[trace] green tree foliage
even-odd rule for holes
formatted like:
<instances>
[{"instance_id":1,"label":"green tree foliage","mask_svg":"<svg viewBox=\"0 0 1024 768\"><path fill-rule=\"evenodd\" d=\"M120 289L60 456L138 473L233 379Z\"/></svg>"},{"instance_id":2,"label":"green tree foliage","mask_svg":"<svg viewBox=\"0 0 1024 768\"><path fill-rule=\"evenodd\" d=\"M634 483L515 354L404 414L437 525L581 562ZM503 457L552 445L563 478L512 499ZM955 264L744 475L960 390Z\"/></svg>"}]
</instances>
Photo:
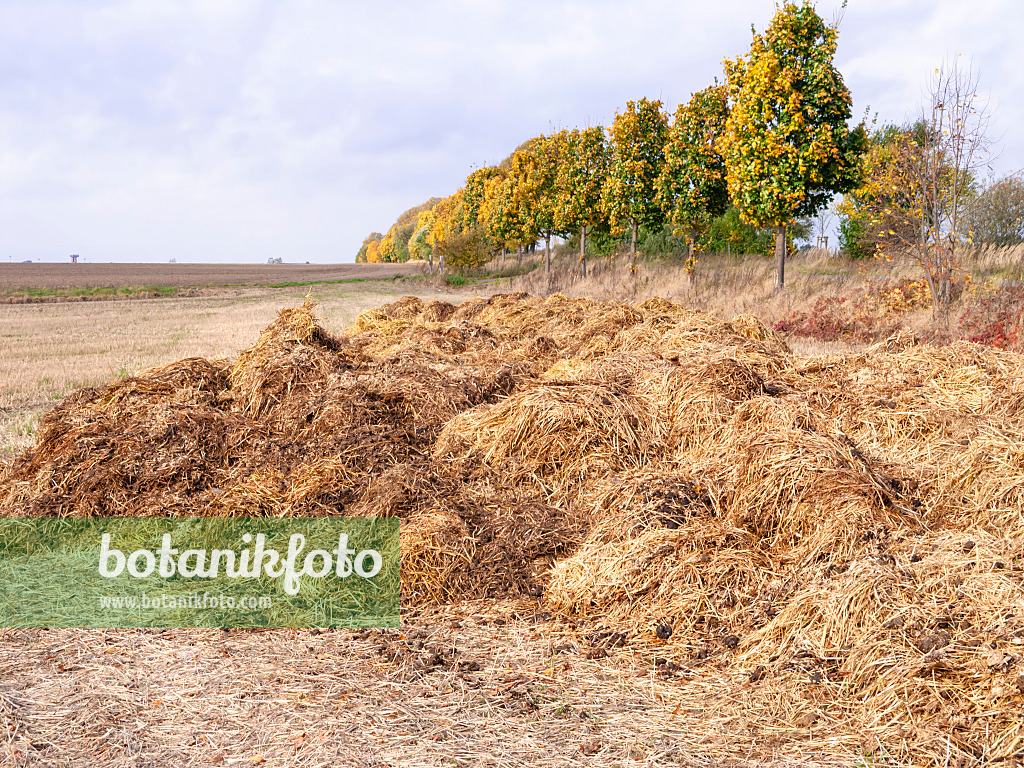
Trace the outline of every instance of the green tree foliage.
<instances>
[{"instance_id":1,"label":"green tree foliage","mask_svg":"<svg viewBox=\"0 0 1024 768\"><path fill-rule=\"evenodd\" d=\"M994 180L979 193L976 200L971 204L967 216L967 227L973 242L1002 246L1016 245L1024 242L1024 178L1018 174Z\"/></svg>"},{"instance_id":2,"label":"green tree foliage","mask_svg":"<svg viewBox=\"0 0 1024 768\"><path fill-rule=\"evenodd\" d=\"M745 219L758 227L773 226L776 232L776 288L783 287L788 225L798 217L813 215L837 193L847 192L860 182L859 158L866 149L866 134L863 124L850 131L851 96L833 62L837 44L837 29L824 23L810 2L799 5L788 1L777 11L765 35L755 34L748 56L724 62L731 108L719 148L725 159L729 194Z\"/></svg>"},{"instance_id":3,"label":"green tree foliage","mask_svg":"<svg viewBox=\"0 0 1024 768\"><path fill-rule=\"evenodd\" d=\"M840 250L850 259L859 260L871 257L874 253L871 248L865 245L868 230L863 220L855 217L847 217L841 215L838 228L838 240Z\"/></svg>"},{"instance_id":4,"label":"green tree foliage","mask_svg":"<svg viewBox=\"0 0 1024 768\"><path fill-rule=\"evenodd\" d=\"M714 253L726 253L738 256L745 255L758 255L771 256L774 252L775 245L774 229L767 227L758 227L742 219L738 206L730 205L725 212L710 223L704 244L704 251Z\"/></svg>"},{"instance_id":5,"label":"green tree foliage","mask_svg":"<svg viewBox=\"0 0 1024 768\"><path fill-rule=\"evenodd\" d=\"M609 169L602 197L602 210L616 229L630 228L631 232L630 262L631 272L636 270L636 245L639 226L654 228L660 225L663 215L657 203L657 183L662 171L668 128L667 116L662 112L662 101L643 99L628 102L625 112L617 113L612 125L608 130L611 141Z\"/></svg>"},{"instance_id":6,"label":"green tree foliage","mask_svg":"<svg viewBox=\"0 0 1024 768\"><path fill-rule=\"evenodd\" d=\"M668 133L664 165L658 181L658 202L676 231L686 234L688 247L688 264L693 265L694 250L713 219L724 213L728 204L725 164L715 145L722 133L728 113L727 96L725 86L713 85L693 95L688 103L679 105Z\"/></svg>"},{"instance_id":7,"label":"green tree foliage","mask_svg":"<svg viewBox=\"0 0 1024 768\"><path fill-rule=\"evenodd\" d=\"M584 129L574 129L565 133L563 158L557 170L554 193L557 225L563 232L578 234L581 271L586 277L586 247L588 230L598 225L601 219L600 205L602 193L608 174L609 158L604 129L600 126Z\"/></svg>"}]
</instances>

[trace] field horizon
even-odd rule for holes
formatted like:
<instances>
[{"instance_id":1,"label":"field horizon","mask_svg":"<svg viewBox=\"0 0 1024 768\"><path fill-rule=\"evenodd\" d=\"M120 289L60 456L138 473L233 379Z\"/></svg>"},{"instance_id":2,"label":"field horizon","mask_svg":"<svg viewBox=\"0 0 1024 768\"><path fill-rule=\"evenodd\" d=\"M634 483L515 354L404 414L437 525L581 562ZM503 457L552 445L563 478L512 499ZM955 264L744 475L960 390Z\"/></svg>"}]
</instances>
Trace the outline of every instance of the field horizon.
<instances>
[{"instance_id":1,"label":"field horizon","mask_svg":"<svg viewBox=\"0 0 1024 768\"><path fill-rule=\"evenodd\" d=\"M417 274L422 270L417 265L403 264L248 264L228 264L116 263L0 263L0 300L15 304L19 298L24 301L66 297L84 300L90 297L111 298L133 292L126 289L151 289L230 288L263 286L267 287L369 280L382 280Z\"/></svg>"}]
</instances>

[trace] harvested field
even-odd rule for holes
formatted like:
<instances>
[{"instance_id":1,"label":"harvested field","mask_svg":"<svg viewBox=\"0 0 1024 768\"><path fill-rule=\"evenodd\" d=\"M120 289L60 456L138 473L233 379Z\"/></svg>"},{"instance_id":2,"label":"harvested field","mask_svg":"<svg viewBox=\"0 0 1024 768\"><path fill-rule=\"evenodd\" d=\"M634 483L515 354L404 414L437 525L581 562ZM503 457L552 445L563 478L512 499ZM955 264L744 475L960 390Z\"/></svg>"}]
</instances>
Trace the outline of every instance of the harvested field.
<instances>
[{"instance_id":1,"label":"harvested field","mask_svg":"<svg viewBox=\"0 0 1024 768\"><path fill-rule=\"evenodd\" d=\"M81 300L92 298L115 298L126 293L125 288L209 288L233 286L256 286L295 283L306 284L358 280L379 280L420 272L419 267L402 264L272 264L262 265L240 264L60 263L30 263L0 264L0 302L39 301L67 298ZM91 294L88 289L110 289Z\"/></svg>"},{"instance_id":2,"label":"harvested field","mask_svg":"<svg viewBox=\"0 0 1024 768\"><path fill-rule=\"evenodd\" d=\"M403 604L412 627L442 606L445 615L484 616L480 601L510 600L543 613L528 643L548 643L528 669L546 686L575 685L597 659L645 678L643 695L622 684L603 724L568 737L534 688L516 706L537 750L549 744L563 762L726 765L786 760L803 764L977 765L1024 760L1024 356L962 342L936 349L903 332L862 352L800 357L759 321L745 315L726 322L657 298L637 304L510 294L452 304L409 297L365 312L340 336L325 331L312 304L285 309L252 345L230 360L187 359L70 395L42 419L37 442L14 458L0 480L0 513L8 515L395 515L402 519ZM397 754L394 731L381 730L380 759L398 763L515 764L510 754L493 748L495 702L466 690L459 663L429 664L399 647L386 673L396 681L394 711L409 735L432 694L441 708L449 690L463 690L449 748ZM14 732L41 733L46 724L31 703L59 693L26 678L12 694L0 687L0 708ZM91 659L102 636L130 647L136 634L54 635ZM290 681L281 694L322 702L326 683ZM29 634L10 632L4 638L0 663L25 649ZM507 692L497 677L502 651L491 647L486 687ZM111 686L111 717L136 717ZM291 720L266 726L281 743L299 726ZM155 646L135 653L148 670L158 669ZM646 747L609 749L610 739L635 739ZM206 649L211 635L179 632ZM145 754L143 738L118 747ZM362 642L334 632L325 643ZM151 759L169 743L153 738ZM222 747L223 759L249 759ZM568 705L592 707L585 695Z\"/></svg>"}]
</instances>

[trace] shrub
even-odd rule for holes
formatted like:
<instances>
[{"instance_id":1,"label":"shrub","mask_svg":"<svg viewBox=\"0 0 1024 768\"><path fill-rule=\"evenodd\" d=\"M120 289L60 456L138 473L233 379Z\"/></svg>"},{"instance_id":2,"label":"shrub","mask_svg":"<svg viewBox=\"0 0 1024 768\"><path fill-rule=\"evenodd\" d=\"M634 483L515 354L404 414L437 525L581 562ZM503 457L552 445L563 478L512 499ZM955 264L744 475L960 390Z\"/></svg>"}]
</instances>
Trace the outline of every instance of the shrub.
<instances>
[{"instance_id":1,"label":"shrub","mask_svg":"<svg viewBox=\"0 0 1024 768\"><path fill-rule=\"evenodd\" d=\"M790 317L776 322L773 327L777 331L824 341L852 340L859 341L873 341L889 335L899 326L899 318L909 312L931 307L931 298L927 283L921 280L904 279L873 281L866 290L851 298L843 296L822 296L817 299L809 312L794 311Z\"/></svg>"},{"instance_id":2,"label":"shrub","mask_svg":"<svg viewBox=\"0 0 1024 768\"><path fill-rule=\"evenodd\" d=\"M1013 351L1024 351L1024 286L1013 284L1003 286L981 297L967 306L961 315L959 321L959 330L961 337L967 340Z\"/></svg>"}]
</instances>

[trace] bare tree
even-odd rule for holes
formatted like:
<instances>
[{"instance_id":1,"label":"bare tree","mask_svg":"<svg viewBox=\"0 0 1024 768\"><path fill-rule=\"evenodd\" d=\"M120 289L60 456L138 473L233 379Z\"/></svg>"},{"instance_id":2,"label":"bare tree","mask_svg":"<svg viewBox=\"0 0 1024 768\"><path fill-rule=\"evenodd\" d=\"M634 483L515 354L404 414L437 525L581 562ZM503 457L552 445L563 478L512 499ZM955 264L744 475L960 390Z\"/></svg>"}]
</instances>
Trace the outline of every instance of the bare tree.
<instances>
[{"instance_id":1,"label":"bare tree","mask_svg":"<svg viewBox=\"0 0 1024 768\"><path fill-rule=\"evenodd\" d=\"M889 228L878 233L878 245L885 252L901 252L922 268L932 294L936 313L945 312L954 297L955 279L960 267L960 255L967 240L967 212L980 170L989 158L991 143L987 136L992 114L978 96L979 76L969 68L963 69L955 62L937 68L929 86L927 101L916 124L902 131L889 158L887 169L875 169L877 188L884 192L875 199L875 223Z\"/></svg>"}]
</instances>

